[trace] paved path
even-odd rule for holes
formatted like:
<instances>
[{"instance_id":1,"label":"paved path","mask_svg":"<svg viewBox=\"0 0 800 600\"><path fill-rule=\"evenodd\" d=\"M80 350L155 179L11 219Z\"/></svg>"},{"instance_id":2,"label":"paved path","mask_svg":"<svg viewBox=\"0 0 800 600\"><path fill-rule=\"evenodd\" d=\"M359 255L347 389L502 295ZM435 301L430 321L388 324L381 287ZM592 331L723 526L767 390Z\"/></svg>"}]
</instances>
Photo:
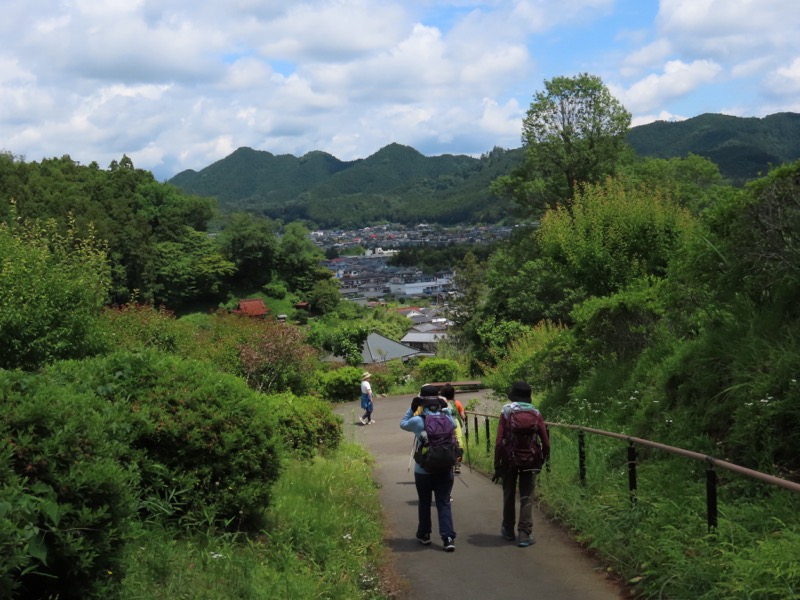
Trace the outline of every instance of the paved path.
<instances>
[{"instance_id":1,"label":"paved path","mask_svg":"<svg viewBox=\"0 0 800 600\"><path fill-rule=\"evenodd\" d=\"M344 416L345 437L364 444L375 458L375 477L382 487L380 495L387 523L384 542L394 555L396 568L408 581L410 600L440 600L451 598L462 600L517 600L619 600L625 597L623 591L604 575L600 566L594 561L560 529L552 525L535 508L533 533L538 543L523 549L500 537L502 490L486 476L464 466L453 488L453 517L457 535L455 553L444 553L438 536L435 505L432 514L434 529L431 546L423 546L416 541L417 503L413 472L409 467L412 434L399 429L399 423L414 395L379 398L375 403L375 424L363 427L358 421L361 411L356 402L337 406L336 412Z\"/></svg>"}]
</instances>

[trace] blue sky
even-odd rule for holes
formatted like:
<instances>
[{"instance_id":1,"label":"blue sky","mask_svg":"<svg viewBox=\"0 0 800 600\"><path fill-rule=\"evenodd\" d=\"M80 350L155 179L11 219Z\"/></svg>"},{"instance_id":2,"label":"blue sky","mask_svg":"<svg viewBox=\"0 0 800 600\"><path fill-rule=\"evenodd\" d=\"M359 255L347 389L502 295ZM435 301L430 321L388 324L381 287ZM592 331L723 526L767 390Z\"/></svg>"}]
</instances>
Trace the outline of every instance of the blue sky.
<instances>
[{"instance_id":1,"label":"blue sky","mask_svg":"<svg viewBox=\"0 0 800 600\"><path fill-rule=\"evenodd\" d=\"M95 160L102 168L125 154L162 181L185 169L199 170L243 146L297 156L319 149L345 160L366 157L392 142L410 145L427 155L447 153L481 154L496 146L519 147L522 118L533 96L548 79L587 72L599 76L633 116L633 125L688 118L709 112L756 118L782 111L800 112L800 11L792 0L238 0L3 0L0 17L0 149L30 161L67 154L84 164Z\"/></svg>"}]
</instances>

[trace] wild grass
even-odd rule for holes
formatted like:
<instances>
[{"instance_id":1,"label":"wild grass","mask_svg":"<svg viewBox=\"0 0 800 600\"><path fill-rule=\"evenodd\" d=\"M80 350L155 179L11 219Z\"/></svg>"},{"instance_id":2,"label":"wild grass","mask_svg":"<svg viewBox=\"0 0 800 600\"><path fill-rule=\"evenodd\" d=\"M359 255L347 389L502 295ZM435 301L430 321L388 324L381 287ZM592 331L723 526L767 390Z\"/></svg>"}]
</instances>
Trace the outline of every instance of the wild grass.
<instances>
[{"instance_id":1,"label":"wild grass","mask_svg":"<svg viewBox=\"0 0 800 600\"><path fill-rule=\"evenodd\" d=\"M644 598L719 600L736 598L780 600L800 598L800 494L754 482L735 474L719 472L718 526L709 532L706 516L705 465L689 459L640 451L637 468L637 488L635 502L631 498L628 482L626 447L624 442L587 435L586 483L581 486L578 476L577 434L557 428L553 433L551 470L540 475L538 490L545 511L574 531L577 539L595 551Z\"/></svg>"},{"instance_id":2,"label":"wild grass","mask_svg":"<svg viewBox=\"0 0 800 600\"><path fill-rule=\"evenodd\" d=\"M275 487L267 518L268 525L260 535L247 537L241 534L221 534L213 530L189 539L172 530L150 529L141 532L128 557L129 571L124 582L122 600L158 599L251 600L311 598L352 599L384 599L380 584L379 569L383 559L381 509L371 471L371 462L363 448L357 444L343 443L339 450L326 457L318 457L311 461L290 463Z\"/></svg>"}]
</instances>

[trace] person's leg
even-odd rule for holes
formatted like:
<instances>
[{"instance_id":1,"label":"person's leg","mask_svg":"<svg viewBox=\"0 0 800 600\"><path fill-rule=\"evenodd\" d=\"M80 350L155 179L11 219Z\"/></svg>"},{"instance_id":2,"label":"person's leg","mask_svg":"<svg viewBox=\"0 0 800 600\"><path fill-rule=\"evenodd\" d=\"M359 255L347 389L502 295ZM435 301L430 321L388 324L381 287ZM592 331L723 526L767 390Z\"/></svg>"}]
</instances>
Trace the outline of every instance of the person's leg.
<instances>
[{"instance_id":1,"label":"person's leg","mask_svg":"<svg viewBox=\"0 0 800 600\"><path fill-rule=\"evenodd\" d=\"M512 466L507 469L502 481L503 487L503 510L502 535L507 539L515 539L514 530L516 522L516 496L517 468Z\"/></svg>"},{"instance_id":2,"label":"person's leg","mask_svg":"<svg viewBox=\"0 0 800 600\"><path fill-rule=\"evenodd\" d=\"M532 516L533 498L534 482L535 476L532 470L519 471L520 512L519 516L518 531L529 536L532 532Z\"/></svg>"},{"instance_id":3,"label":"person's leg","mask_svg":"<svg viewBox=\"0 0 800 600\"><path fill-rule=\"evenodd\" d=\"M456 535L453 525L452 510L450 499L454 478L452 471L443 474L434 476L434 485L433 490L435 498L437 510L439 530L440 537L444 540L447 538L455 539Z\"/></svg>"},{"instance_id":4,"label":"person's leg","mask_svg":"<svg viewBox=\"0 0 800 600\"><path fill-rule=\"evenodd\" d=\"M432 529L431 516L431 506L433 490L433 475L415 473L415 483L418 495L418 517L417 538L420 539L426 535L430 535Z\"/></svg>"}]
</instances>

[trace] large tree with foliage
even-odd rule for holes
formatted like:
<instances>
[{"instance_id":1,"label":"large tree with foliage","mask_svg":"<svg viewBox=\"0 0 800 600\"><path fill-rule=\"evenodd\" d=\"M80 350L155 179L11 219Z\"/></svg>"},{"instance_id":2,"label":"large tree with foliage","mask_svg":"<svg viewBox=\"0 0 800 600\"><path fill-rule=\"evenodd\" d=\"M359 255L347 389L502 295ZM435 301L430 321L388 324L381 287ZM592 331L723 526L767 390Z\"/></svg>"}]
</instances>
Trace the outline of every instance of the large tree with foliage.
<instances>
[{"instance_id":1,"label":"large tree with foliage","mask_svg":"<svg viewBox=\"0 0 800 600\"><path fill-rule=\"evenodd\" d=\"M527 214L538 214L544 207L553 207L560 203L570 204L580 184L596 182L615 172L617 164L626 151L625 137L630 125L631 115L611 94L599 77L584 73L574 77L557 77L545 82L545 90L536 93L524 120L522 138L526 151L525 163L509 175L499 178L495 183L495 190L512 195Z\"/></svg>"},{"instance_id":2,"label":"large tree with foliage","mask_svg":"<svg viewBox=\"0 0 800 600\"><path fill-rule=\"evenodd\" d=\"M243 287L256 289L270 282L276 264L278 244L274 223L266 218L246 213L235 213L229 217L224 229L219 236L219 241L224 257L236 265L235 283Z\"/></svg>"},{"instance_id":3,"label":"large tree with foliage","mask_svg":"<svg viewBox=\"0 0 800 600\"><path fill-rule=\"evenodd\" d=\"M278 261L278 269L282 279L288 283L291 291L309 292L316 282L330 277L330 272L320 266L320 261L324 259L323 251L311 241L308 229L298 222L294 222L286 225L280 239Z\"/></svg>"}]
</instances>

